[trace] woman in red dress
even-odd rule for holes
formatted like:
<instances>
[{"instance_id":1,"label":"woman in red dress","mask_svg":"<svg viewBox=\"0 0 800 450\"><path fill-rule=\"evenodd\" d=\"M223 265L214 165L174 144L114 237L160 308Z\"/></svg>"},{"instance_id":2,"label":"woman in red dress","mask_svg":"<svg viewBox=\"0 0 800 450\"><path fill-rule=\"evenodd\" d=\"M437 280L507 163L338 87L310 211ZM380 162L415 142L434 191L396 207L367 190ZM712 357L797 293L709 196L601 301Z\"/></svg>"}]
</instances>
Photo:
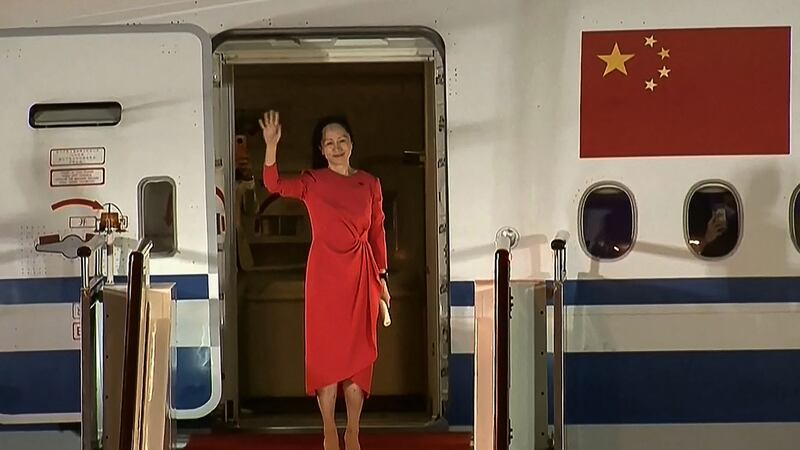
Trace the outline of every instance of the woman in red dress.
<instances>
[{"instance_id":1,"label":"woman in red dress","mask_svg":"<svg viewBox=\"0 0 800 450\"><path fill-rule=\"evenodd\" d=\"M377 357L376 331L380 298L389 303L390 297L387 285L387 261L381 187L378 178L363 171L352 168L349 162L353 147L349 125L343 120L320 123L321 135L318 148L327 161L327 168L306 171L296 178L280 178L276 162L277 145L282 135L278 112L269 111L260 122L266 147L263 175L264 186L271 192L303 201L309 213L313 237L308 257L305 282L305 388L308 396L316 395L322 415L326 450L339 450L334 414L337 391L341 382L347 408L346 450L359 450L358 435L360 414L364 399L370 393L373 364Z\"/></svg>"}]
</instances>

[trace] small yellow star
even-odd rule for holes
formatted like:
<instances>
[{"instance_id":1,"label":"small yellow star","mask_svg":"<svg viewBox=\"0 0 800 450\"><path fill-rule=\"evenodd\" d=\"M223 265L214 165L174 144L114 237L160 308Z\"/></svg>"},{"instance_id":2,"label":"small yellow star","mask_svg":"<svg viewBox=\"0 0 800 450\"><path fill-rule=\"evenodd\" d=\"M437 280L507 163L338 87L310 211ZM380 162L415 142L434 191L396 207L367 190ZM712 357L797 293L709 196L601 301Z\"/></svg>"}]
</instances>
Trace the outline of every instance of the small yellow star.
<instances>
[{"instance_id":1,"label":"small yellow star","mask_svg":"<svg viewBox=\"0 0 800 450\"><path fill-rule=\"evenodd\" d=\"M612 52L607 55L596 55L607 64L603 75L604 77L609 73L615 70L618 70L627 76L627 72L624 63L633 57L634 57L634 54L621 54L617 43L615 43Z\"/></svg>"},{"instance_id":2,"label":"small yellow star","mask_svg":"<svg viewBox=\"0 0 800 450\"><path fill-rule=\"evenodd\" d=\"M669 52L670 51L669 49L665 49L662 47L660 52L658 52L658 55L662 57L661 58L662 60L666 58L670 57Z\"/></svg>"},{"instance_id":3,"label":"small yellow star","mask_svg":"<svg viewBox=\"0 0 800 450\"><path fill-rule=\"evenodd\" d=\"M672 70L665 67L667 66L663 66L662 68L658 70L659 74L660 74L659 78L667 77L668 79L669 75L669 72Z\"/></svg>"},{"instance_id":4,"label":"small yellow star","mask_svg":"<svg viewBox=\"0 0 800 450\"><path fill-rule=\"evenodd\" d=\"M648 37L645 37L645 46L653 47L657 40L656 41L653 35L652 35Z\"/></svg>"},{"instance_id":5,"label":"small yellow star","mask_svg":"<svg viewBox=\"0 0 800 450\"><path fill-rule=\"evenodd\" d=\"M657 85L657 83L655 83L653 79L649 79L651 80L646 81L646 85L645 89L647 90L654 91L654 89Z\"/></svg>"}]
</instances>

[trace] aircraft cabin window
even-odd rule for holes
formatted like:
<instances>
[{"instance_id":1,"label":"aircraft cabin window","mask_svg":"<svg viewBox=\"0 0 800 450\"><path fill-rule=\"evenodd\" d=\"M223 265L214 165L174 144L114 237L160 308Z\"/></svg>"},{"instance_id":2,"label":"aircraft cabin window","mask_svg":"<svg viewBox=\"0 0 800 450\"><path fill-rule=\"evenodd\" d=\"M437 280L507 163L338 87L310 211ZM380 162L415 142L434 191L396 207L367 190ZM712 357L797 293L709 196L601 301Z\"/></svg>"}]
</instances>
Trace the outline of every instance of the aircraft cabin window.
<instances>
[{"instance_id":1,"label":"aircraft cabin window","mask_svg":"<svg viewBox=\"0 0 800 450\"><path fill-rule=\"evenodd\" d=\"M696 255L703 258L720 258L731 254L739 243L742 218L740 201L738 195L733 187L725 182L717 181L701 182L690 191L687 200L684 220L687 243L691 251Z\"/></svg>"},{"instance_id":2,"label":"aircraft cabin window","mask_svg":"<svg viewBox=\"0 0 800 450\"><path fill-rule=\"evenodd\" d=\"M151 252L151 256L171 256L176 253L177 245L177 236L175 222L176 215L175 184L173 180L165 177L159 177L142 180L139 186L139 236L149 239L154 243Z\"/></svg>"},{"instance_id":3,"label":"aircraft cabin window","mask_svg":"<svg viewBox=\"0 0 800 450\"><path fill-rule=\"evenodd\" d=\"M34 128L75 127L110 126L117 125L121 119L122 106L117 102L88 102L84 103L50 103L34 104L29 111L29 125Z\"/></svg>"},{"instance_id":4,"label":"aircraft cabin window","mask_svg":"<svg viewBox=\"0 0 800 450\"><path fill-rule=\"evenodd\" d=\"M581 202L580 215L580 240L584 249L591 257L601 260L616 260L627 254L632 247L635 239L636 221L635 205L632 194L625 188L617 184L607 183L602 183L588 189Z\"/></svg>"},{"instance_id":5,"label":"aircraft cabin window","mask_svg":"<svg viewBox=\"0 0 800 450\"><path fill-rule=\"evenodd\" d=\"M800 251L800 227L797 226L800 222L800 202L798 201L800 196L800 186L798 186L792 194L790 206L790 227L792 239L796 248Z\"/></svg>"}]
</instances>

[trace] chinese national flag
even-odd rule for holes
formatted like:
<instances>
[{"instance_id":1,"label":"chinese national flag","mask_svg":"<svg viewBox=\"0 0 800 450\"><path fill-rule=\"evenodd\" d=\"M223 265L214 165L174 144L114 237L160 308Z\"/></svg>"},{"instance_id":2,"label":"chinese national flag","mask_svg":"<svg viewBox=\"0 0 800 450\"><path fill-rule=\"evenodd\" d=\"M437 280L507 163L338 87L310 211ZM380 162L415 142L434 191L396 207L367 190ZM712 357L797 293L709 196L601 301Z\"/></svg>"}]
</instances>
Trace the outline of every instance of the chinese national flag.
<instances>
[{"instance_id":1,"label":"chinese national flag","mask_svg":"<svg viewBox=\"0 0 800 450\"><path fill-rule=\"evenodd\" d=\"M761 27L755 28L683 29L632 31L584 32L582 36L580 122L580 154L581 158L614 157L734 155L773 155L789 153L790 81L790 27Z\"/></svg>"}]
</instances>

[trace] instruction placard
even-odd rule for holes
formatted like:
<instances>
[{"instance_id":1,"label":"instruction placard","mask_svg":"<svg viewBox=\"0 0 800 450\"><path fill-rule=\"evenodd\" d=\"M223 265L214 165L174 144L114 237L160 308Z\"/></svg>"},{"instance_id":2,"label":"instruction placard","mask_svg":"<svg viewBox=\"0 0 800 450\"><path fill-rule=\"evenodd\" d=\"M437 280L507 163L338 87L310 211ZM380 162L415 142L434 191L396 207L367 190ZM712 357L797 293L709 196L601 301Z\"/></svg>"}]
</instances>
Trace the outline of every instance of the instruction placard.
<instances>
[{"instance_id":1,"label":"instruction placard","mask_svg":"<svg viewBox=\"0 0 800 450\"><path fill-rule=\"evenodd\" d=\"M77 302L72 304L72 316L73 320L72 325L72 335L74 340L79 341L81 338L81 326L80 322L81 316L81 306L79 302Z\"/></svg>"},{"instance_id":2,"label":"instruction placard","mask_svg":"<svg viewBox=\"0 0 800 450\"><path fill-rule=\"evenodd\" d=\"M93 216L70 216L69 219L69 226L71 229L82 228L91 229L95 229L97 222L97 218Z\"/></svg>"},{"instance_id":3,"label":"instruction placard","mask_svg":"<svg viewBox=\"0 0 800 450\"><path fill-rule=\"evenodd\" d=\"M51 187L86 186L99 185L103 185L105 181L105 169L101 168L87 168L85 169L51 169L50 174L50 183Z\"/></svg>"},{"instance_id":4,"label":"instruction placard","mask_svg":"<svg viewBox=\"0 0 800 450\"><path fill-rule=\"evenodd\" d=\"M89 147L87 148L59 148L51 149L50 154L50 166L56 166L94 165L103 165L105 162L105 147Z\"/></svg>"}]
</instances>

